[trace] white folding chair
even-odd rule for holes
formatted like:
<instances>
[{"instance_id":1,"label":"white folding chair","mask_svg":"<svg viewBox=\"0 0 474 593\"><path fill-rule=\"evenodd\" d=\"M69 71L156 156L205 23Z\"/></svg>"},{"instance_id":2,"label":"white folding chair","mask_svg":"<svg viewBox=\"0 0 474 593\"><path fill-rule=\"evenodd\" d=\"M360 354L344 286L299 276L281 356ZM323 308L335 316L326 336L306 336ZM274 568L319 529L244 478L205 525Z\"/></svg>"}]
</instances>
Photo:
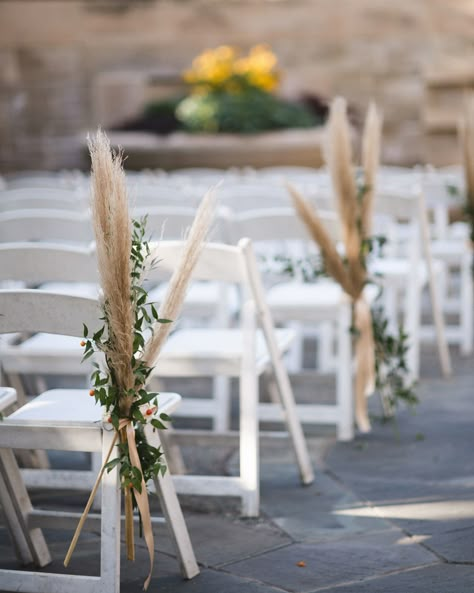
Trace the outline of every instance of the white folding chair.
<instances>
[{"instance_id":1,"label":"white folding chair","mask_svg":"<svg viewBox=\"0 0 474 593\"><path fill-rule=\"evenodd\" d=\"M354 433L353 423L351 340L351 307L349 298L338 285L328 279L315 283L304 283L301 276L289 280L284 278L266 289L266 300L276 322L297 331L300 339L298 343L301 352L303 338L311 329L311 335L315 335L318 325L323 325L323 330L318 334L320 351L333 350L332 339L335 335L336 405L301 404L297 405L300 421L304 423L333 424L337 425L337 432L339 440L350 440ZM292 254L295 258L318 254L306 228L292 208L270 208L244 212L230 217L229 222L234 241L239 237L250 237L258 250L262 245L266 263L270 260L270 269L274 268L272 257ZM339 239L339 226L336 215L320 211L319 216L324 220L326 228L335 239ZM264 417L268 420L277 420L276 409L267 408ZM301 370L301 361L297 351L297 362L291 366L296 370ZM335 331L326 332L327 323L334 327ZM321 370L327 370L329 364L324 360ZM330 341L329 345L324 343L327 336Z\"/></svg>"},{"instance_id":2,"label":"white folding chair","mask_svg":"<svg viewBox=\"0 0 474 593\"><path fill-rule=\"evenodd\" d=\"M31 209L36 209L43 208L55 210L64 210L80 212L86 211L88 207L87 196L86 190L74 189L55 189L41 187L37 188L7 189L0 191L0 212L5 212L10 210Z\"/></svg>"},{"instance_id":3,"label":"white folding chair","mask_svg":"<svg viewBox=\"0 0 474 593\"><path fill-rule=\"evenodd\" d=\"M231 316L235 314L238 306L238 296L235 290L228 290L228 287L218 282L203 281L193 283L188 290L183 307L182 319L190 318L194 321L199 319L206 323L224 323L228 325ZM183 240L195 217L195 209L191 207L179 206L158 206L147 208L136 208L133 212L135 219L147 215L147 231L154 240ZM225 242L227 226L224 224L221 208L216 216L208 239L217 242ZM163 283L156 288L149 291L149 299L160 304L166 291L167 283Z\"/></svg>"},{"instance_id":4,"label":"white folding chair","mask_svg":"<svg viewBox=\"0 0 474 593\"><path fill-rule=\"evenodd\" d=\"M402 310L405 331L408 335L409 347L407 357L411 379L419 378L420 352L420 338L422 303L422 292L425 287L429 289L438 352L443 375L449 375L451 371L450 357L446 337L444 316L441 306L441 297L436 280L437 273L440 269L432 255L427 211L423 194L420 188L416 186L409 192L378 190L375 202L375 212L391 218L397 225L399 221L405 221L401 252L399 251L373 261L369 269L370 273L378 277L380 283L384 288L385 308L395 324L398 313L397 292L403 297Z\"/></svg>"},{"instance_id":5,"label":"white folding chair","mask_svg":"<svg viewBox=\"0 0 474 593\"><path fill-rule=\"evenodd\" d=\"M92 247L85 247L47 243L17 242L19 243L0 243L0 281L18 281L30 286L45 285L51 291L85 296L98 297L98 279L95 258ZM3 371L10 384L17 389L20 401L24 402L25 392L21 376L30 374L36 377L38 391L44 390L45 386L40 377L46 375L62 375L73 374L86 376L90 371L88 364L80 366L75 350L76 342L70 338L65 337L60 347L51 342L51 337L43 333L38 333L31 337L14 341L1 342L0 350Z\"/></svg>"},{"instance_id":6,"label":"white folding chair","mask_svg":"<svg viewBox=\"0 0 474 593\"><path fill-rule=\"evenodd\" d=\"M41 208L37 209L10 210L5 212L0 212L0 242L16 242L35 241L69 243L88 244L93 240L93 233L90 218L87 213L64 210L53 210Z\"/></svg>"},{"instance_id":7,"label":"white folding chair","mask_svg":"<svg viewBox=\"0 0 474 593\"><path fill-rule=\"evenodd\" d=\"M446 334L448 342L458 345L461 354L466 356L472 353L474 342L473 323L474 301L472 272L473 252L468 230L465 223L459 223L449 224L449 208L463 209L462 198L464 190L464 183L461 172L436 170L430 167L425 171L422 182L422 186L426 201L427 207L433 219L432 229L431 246L433 257L445 263L447 276L445 290L442 299L443 310L451 316L457 316L457 323L451 321L446 327ZM423 338L433 338L433 328L424 326L421 330ZM450 188L457 188L458 196L451 195Z\"/></svg>"},{"instance_id":8,"label":"white folding chair","mask_svg":"<svg viewBox=\"0 0 474 593\"><path fill-rule=\"evenodd\" d=\"M11 449L41 449L100 452L105 460L112 444L114 432L102 422L102 412L84 390L52 390L44 393L3 420L0 426L0 501L19 560L23 565L34 563L40 567L46 567L52 560L40 526L54 527L54 517L60 518L62 524L79 519L72 514L33 509ZM92 576L48 573L43 571L0 569L0 583L3 591L18 591L28 593L120 593L120 494L118 468L104 473L102 484L102 516L89 516L94 530L100 520L101 543L100 576ZM38 331L77 337L81 335L83 322L91 328L99 326L100 308L95 300L30 290L16 291L0 291L0 333L17 331L24 332ZM199 572L182 514L169 473L154 482L171 537L175 545L184 578L191 578ZM160 394L159 411L173 412L181 397L176 394ZM154 446L160 446L158 431L147 430L147 437Z\"/></svg>"},{"instance_id":9,"label":"white folding chair","mask_svg":"<svg viewBox=\"0 0 474 593\"><path fill-rule=\"evenodd\" d=\"M385 182L376 190L375 205L374 234L379 234L389 239L389 243L385 249L382 258L372 258L369 267L369 273L383 289L383 298L384 306L393 328L398 326L398 314L401 310L405 329L408 334L409 349L407 356L411 379L419 378L422 301L422 293L425 288L429 289L431 308L434 330L443 375L449 375L451 367L440 291L437 285L443 267L433 257L427 211L423 193L419 184L411 182L413 173L404 175L402 183L393 180L400 179L399 174L391 173L390 182ZM312 196L312 201L320 207L326 208L334 203L329 185L325 188L321 187L318 193ZM378 216L382 219L382 227L378 230L377 223ZM400 229L403 233L400 241ZM393 224L386 224L389 219ZM397 223L404 222L402 227Z\"/></svg>"},{"instance_id":10,"label":"white folding chair","mask_svg":"<svg viewBox=\"0 0 474 593\"><path fill-rule=\"evenodd\" d=\"M258 403L258 377L270 367L273 371L278 389L280 417L286 424L291 437L302 481L309 484L313 479L313 471L296 409L290 382L281 358L292 342L292 333L287 330L275 330L265 298L250 241L245 239L236 246L209 244L204 247L193 275L195 280L210 280L230 283L238 286L242 294L241 323L239 328L188 328L175 331L165 345L154 371L156 377L212 377L216 375L240 378L240 473L237 477L176 475L175 482L178 492L205 495L237 496L241 498L243 516L257 516L259 511L259 475L258 426L260 409ZM227 402L194 399L184 400L182 414L189 416L213 417L216 411L227 418L229 411ZM169 276L179 260L182 250L182 242L162 242L157 246L156 255L161 260L155 274ZM256 331L259 324L263 331Z\"/></svg>"},{"instance_id":11,"label":"white folding chair","mask_svg":"<svg viewBox=\"0 0 474 593\"><path fill-rule=\"evenodd\" d=\"M201 189L192 186L180 187L164 181L158 181L152 184L136 183L130 183L129 193L131 206L138 208L149 208L165 206L197 207L202 197L202 193Z\"/></svg>"},{"instance_id":12,"label":"white folding chair","mask_svg":"<svg viewBox=\"0 0 474 593\"><path fill-rule=\"evenodd\" d=\"M58 172L44 171L37 171L29 170L6 175L6 185L9 189L44 188L58 189L56 188L74 189L80 187L84 187L87 183L88 177L78 170L62 170Z\"/></svg>"},{"instance_id":13,"label":"white folding chair","mask_svg":"<svg viewBox=\"0 0 474 593\"><path fill-rule=\"evenodd\" d=\"M218 190L218 197L221 205L230 209L235 212L241 212L258 209L276 207L285 207L291 204L288 192L284 186L278 181L269 181L264 179L260 181L252 179L248 183L230 181L226 181Z\"/></svg>"}]
</instances>

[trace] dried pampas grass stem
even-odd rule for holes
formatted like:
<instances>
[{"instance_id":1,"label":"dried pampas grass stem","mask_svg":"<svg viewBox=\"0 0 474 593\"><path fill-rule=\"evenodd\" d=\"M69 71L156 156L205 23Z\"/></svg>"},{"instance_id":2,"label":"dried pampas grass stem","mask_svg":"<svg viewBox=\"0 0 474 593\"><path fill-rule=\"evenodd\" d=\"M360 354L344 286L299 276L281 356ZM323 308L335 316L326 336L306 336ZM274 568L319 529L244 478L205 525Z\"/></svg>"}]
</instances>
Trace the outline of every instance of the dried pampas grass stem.
<instances>
[{"instance_id":1,"label":"dried pampas grass stem","mask_svg":"<svg viewBox=\"0 0 474 593\"><path fill-rule=\"evenodd\" d=\"M345 228L344 233L348 236L350 244L357 235L356 221L357 217L357 192L352 163L352 151L349 127L347 117L347 107L345 99L338 96L331 105L328 127L328 134L326 152L326 159L336 197L338 209Z\"/></svg>"},{"instance_id":2,"label":"dried pampas grass stem","mask_svg":"<svg viewBox=\"0 0 474 593\"><path fill-rule=\"evenodd\" d=\"M349 276L333 243L323 224L317 214L295 187L287 182L286 186L292 198L294 206L300 218L307 228L313 239L319 246L324 259L325 267L327 271L342 287L347 294L352 294L353 288Z\"/></svg>"},{"instance_id":3,"label":"dried pampas grass stem","mask_svg":"<svg viewBox=\"0 0 474 593\"><path fill-rule=\"evenodd\" d=\"M466 190L466 195L467 205L470 211L474 213L474 93L470 93L466 98L464 106L464 113L463 120L460 127L463 162Z\"/></svg>"},{"instance_id":4,"label":"dried pampas grass stem","mask_svg":"<svg viewBox=\"0 0 474 593\"><path fill-rule=\"evenodd\" d=\"M133 305L130 298L131 292L131 266L130 262L131 242L131 223L129 214L127 188L121 155L112 152L107 136L100 129L96 135L88 140L92 166L92 189L91 210L96 242L97 263L103 293L104 309L108 321L109 341L109 349L107 355L116 374L117 384L123 392L134 386L134 380L130 362L133 352L133 334L134 316ZM124 401L122 411L126 413L130 402Z\"/></svg>"},{"instance_id":5,"label":"dried pampas grass stem","mask_svg":"<svg viewBox=\"0 0 474 593\"><path fill-rule=\"evenodd\" d=\"M204 197L199 207L185 243L179 264L175 269L169 282L163 302L159 310L159 318L175 320L180 312L186 293L189 281L209 231L210 226L214 216L216 201L216 194L213 188ZM148 366L154 366L164 343L171 330L171 323L164 324L156 323L153 335L146 346L143 358Z\"/></svg>"},{"instance_id":6,"label":"dried pampas grass stem","mask_svg":"<svg viewBox=\"0 0 474 593\"><path fill-rule=\"evenodd\" d=\"M371 103L366 116L362 141L362 164L364 176L364 191L360 208L361 231L364 238L369 238L372 229L373 207L375 194L376 176L380 161L381 130L382 124L381 117L374 103Z\"/></svg>"}]
</instances>

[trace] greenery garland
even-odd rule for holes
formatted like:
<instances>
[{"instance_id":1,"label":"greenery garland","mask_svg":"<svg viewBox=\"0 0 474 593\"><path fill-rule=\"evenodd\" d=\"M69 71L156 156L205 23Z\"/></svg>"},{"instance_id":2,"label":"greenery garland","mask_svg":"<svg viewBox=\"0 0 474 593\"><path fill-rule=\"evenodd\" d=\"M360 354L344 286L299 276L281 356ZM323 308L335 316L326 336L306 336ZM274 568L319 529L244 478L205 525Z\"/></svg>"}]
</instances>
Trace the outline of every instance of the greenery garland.
<instances>
[{"instance_id":1,"label":"greenery garland","mask_svg":"<svg viewBox=\"0 0 474 593\"><path fill-rule=\"evenodd\" d=\"M130 362L134 377L134 387L126 393L120 393L115 376L115 371L107 354L113 346L105 330L108 326L107 311L107 302L102 307L104 325L90 336L88 327L84 324L84 340L80 343L85 347L82 361L86 360L96 353L103 353L105 357L105 367L93 362L94 369L91 376L92 388L89 393L106 411L108 421L119 431L119 423L124 418L120 403L123 398L129 399L131 403L127 419L133 422L136 442L142 468L142 472L131 462L127 442L124 438L118 445L119 455L105 465L108 472L117 465L121 465L119 470L122 490L136 489L140 494L142 490L142 477L145 483L166 473L166 466L162 460L164 451L149 444L145 436L144 427L148 421L156 429L166 429L165 422L171 420L166 413L160 413L158 419L154 414L158 406L158 393L147 391L144 386L152 370L141 358L145 344L145 333L151 331L154 323L171 323L169 319L160 319L154 304L148 301L148 294L142 285L143 275L149 267L150 247L145 239L146 217L140 220L133 220L132 247L130 256L131 266L131 291L130 298L133 305L134 321L133 355ZM136 501L133 495L133 505L136 509Z\"/></svg>"},{"instance_id":2,"label":"greenery garland","mask_svg":"<svg viewBox=\"0 0 474 593\"><path fill-rule=\"evenodd\" d=\"M389 322L379 301L383 291L379 286L380 290L371 308L372 318L372 325L375 347L375 387L381 399L383 412L382 416L384 420L394 418L395 411L399 408L402 403L412 407L419 402L415 391L416 383L408 381L408 369L406 356L408 351L408 336L400 322L396 335L389 332ZM322 277L328 277L323 257L319 254L314 254L304 257L293 258L282 254L276 254L273 259L272 272L284 276L301 278L304 283L313 283ZM383 248L386 243L386 237L377 234L362 241L361 248L361 259L365 267L367 263L367 259L375 253L383 254ZM349 331L357 340L357 332L353 323ZM261 256L261 262L268 262L267 258ZM372 284L377 284L375 280L371 280Z\"/></svg>"}]
</instances>

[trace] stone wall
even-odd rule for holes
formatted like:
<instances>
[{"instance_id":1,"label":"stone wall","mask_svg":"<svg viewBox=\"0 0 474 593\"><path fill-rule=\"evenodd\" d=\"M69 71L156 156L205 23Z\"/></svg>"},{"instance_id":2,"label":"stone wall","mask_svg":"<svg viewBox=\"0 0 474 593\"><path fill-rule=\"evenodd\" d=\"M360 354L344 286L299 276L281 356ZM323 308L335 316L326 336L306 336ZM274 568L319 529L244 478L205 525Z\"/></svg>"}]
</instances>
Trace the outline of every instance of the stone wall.
<instances>
[{"instance_id":1,"label":"stone wall","mask_svg":"<svg viewBox=\"0 0 474 593\"><path fill-rule=\"evenodd\" d=\"M410 164L424 160L424 138L420 115L423 98L423 72L449 60L474 61L474 3L469 0L294 0L23 0L3 0L0 4L0 169L72 167L79 163L81 134L101 122L94 121L91 89L99 74L116 70L158 69L164 72L178 72L188 65L194 55L203 49L224 43L239 45L245 49L259 42L267 42L273 47L286 74L282 89L287 95L309 90L329 97L343 93L362 113L371 97L382 107L385 115L384 157L386 162Z\"/></svg>"}]
</instances>

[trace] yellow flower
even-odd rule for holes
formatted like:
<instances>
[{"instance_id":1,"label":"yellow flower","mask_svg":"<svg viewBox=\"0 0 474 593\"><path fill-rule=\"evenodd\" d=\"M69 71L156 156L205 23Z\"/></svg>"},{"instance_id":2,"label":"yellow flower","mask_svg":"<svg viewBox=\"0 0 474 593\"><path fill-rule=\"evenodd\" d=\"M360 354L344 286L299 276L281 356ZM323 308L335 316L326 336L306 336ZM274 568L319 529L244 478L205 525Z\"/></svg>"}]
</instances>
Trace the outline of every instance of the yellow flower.
<instances>
[{"instance_id":1,"label":"yellow flower","mask_svg":"<svg viewBox=\"0 0 474 593\"><path fill-rule=\"evenodd\" d=\"M253 46L246 57L240 57L239 51L234 47L227 45L220 46L214 49L206 49L193 60L191 69L187 70L183 73L183 79L189 84L195 87L194 92L208 92L213 89L218 89L234 93L245 90L247 84L266 91L273 91L279 83L279 75L276 70L277 58L268 46L264 44Z\"/></svg>"}]
</instances>

